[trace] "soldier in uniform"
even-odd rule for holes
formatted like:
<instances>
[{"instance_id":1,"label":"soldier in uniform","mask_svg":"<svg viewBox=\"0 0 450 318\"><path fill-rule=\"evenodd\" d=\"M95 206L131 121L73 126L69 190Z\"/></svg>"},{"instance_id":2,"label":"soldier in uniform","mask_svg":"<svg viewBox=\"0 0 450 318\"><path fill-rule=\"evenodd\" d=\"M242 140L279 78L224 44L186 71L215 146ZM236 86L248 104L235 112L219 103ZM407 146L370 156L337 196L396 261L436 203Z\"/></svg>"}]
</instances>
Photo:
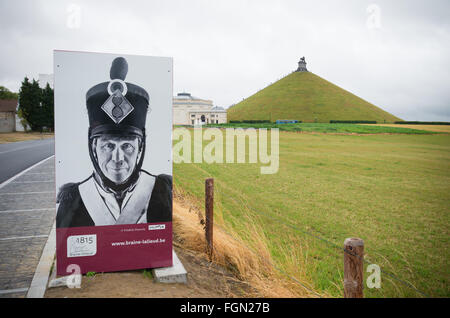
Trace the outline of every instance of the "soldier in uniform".
<instances>
[{"instance_id":1,"label":"soldier in uniform","mask_svg":"<svg viewBox=\"0 0 450 318\"><path fill-rule=\"evenodd\" d=\"M149 96L145 89L133 84L124 82L129 68L127 62L123 57L118 57L112 63L110 74L111 81L101 83L92 87L86 94L86 102L89 119L88 148L94 171L92 175L82 182L65 184L61 187L57 197L58 206L56 224L57 228L72 227L164 222L172 221L172 177L168 175L153 175L141 168L144 159L146 140L145 125L149 102Z\"/></svg>"}]
</instances>

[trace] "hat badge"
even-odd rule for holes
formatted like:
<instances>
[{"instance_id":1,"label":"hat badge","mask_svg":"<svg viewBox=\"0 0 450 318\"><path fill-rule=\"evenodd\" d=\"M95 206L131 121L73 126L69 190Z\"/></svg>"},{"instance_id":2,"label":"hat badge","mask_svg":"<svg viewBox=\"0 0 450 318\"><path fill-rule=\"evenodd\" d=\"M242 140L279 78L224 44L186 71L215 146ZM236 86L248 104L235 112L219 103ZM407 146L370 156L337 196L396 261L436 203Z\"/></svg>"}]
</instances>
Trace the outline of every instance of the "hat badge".
<instances>
[{"instance_id":1,"label":"hat badge","mask_svg":"<svg viewBox=\"0 0 450 318\"><path fill-rule=\"evenodd\" d=\"M127 86L124 81L128 68L125 60L117 59L113 63L111 70L111 80L107 86L107 90L110 96L108 98L101 107L102 110L117 124L118 124L130 114L134 109L134 108L131 104L125 97L127 93Z\"/></svg>"}]
</instances>

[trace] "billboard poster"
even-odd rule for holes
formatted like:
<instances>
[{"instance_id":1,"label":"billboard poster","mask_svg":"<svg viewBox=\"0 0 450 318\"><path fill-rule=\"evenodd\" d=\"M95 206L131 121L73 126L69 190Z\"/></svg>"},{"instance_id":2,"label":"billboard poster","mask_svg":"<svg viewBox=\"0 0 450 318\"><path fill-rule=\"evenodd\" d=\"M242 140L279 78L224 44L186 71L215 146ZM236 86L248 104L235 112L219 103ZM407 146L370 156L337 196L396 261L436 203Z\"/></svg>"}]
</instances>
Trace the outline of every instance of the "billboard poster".
<instances>
[{"instance_id":1,"label":"billboard poster","mask_svg":"<svg viewBox=\"0 0 450 318\"><path fill-rule=\"evenodd\" d=\"M56 208L57 275L71 275L75 264L81 273L117 271L172 266L172 169L171 146L172 120L172 73L173 63L171 58L67 51L54 51L55 122Z\"/></svg>"}]
</instances>

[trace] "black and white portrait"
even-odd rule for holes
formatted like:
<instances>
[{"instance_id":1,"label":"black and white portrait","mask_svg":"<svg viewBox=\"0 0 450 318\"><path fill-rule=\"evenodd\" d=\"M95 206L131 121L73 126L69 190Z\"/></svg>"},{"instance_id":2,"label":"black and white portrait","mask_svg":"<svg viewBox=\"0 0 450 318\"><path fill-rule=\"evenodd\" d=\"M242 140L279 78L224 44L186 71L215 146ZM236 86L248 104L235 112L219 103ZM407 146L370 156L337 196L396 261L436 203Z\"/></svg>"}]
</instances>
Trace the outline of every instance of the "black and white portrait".
<instances>
[{"instance_id":1,"label":"black and white portrait","mask_svg":"<svg viewBox=\"0 0 450 318\"><path fill-rule=\"evenodd\" d=\"M113 56L109 54L70 52L55 51L55 105L65 105L55 110L56 126L56 140L57 186L58 184L56 226L60 228L90 226L166 222L172 221L171 130L171 71L172 65L170 59L154 59L147 63L144 57ZM141 83L132 81L132 74L134 74ZM144 86L147 81L149 87ZM62 85L60 92L58 85Z\"/></svg>"}]
</instances>

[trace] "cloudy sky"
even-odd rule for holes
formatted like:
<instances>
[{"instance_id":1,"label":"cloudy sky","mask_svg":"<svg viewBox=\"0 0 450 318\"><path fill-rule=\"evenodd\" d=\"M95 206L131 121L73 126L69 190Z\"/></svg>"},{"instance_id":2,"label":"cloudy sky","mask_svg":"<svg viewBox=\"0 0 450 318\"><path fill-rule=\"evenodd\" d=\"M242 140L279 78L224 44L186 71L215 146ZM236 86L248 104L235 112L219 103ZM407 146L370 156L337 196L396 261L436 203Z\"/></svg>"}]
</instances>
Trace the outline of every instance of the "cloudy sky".
<instances>
[{"instance_id":1,"label":"cloudy sky","mask_svg":"<svg viewBox=\"0 0 450 318\"><path fill-rule=\"evenodd\" d=\"M52 73L52 51L56 49L174 57L174 94L185 90L195 96L213 100L215 105L229 107L296 69L299 58L305 56L310 71L406 120L433 120L450 121L450 12L450 0L411 1L367 1L363 0L321 1L279 0L214 0L80 1L0 0L0 36L2 43L0 53L0 84L17 92L24 77L37 78L39 73Z\"/></svg>"}]
</instances>

